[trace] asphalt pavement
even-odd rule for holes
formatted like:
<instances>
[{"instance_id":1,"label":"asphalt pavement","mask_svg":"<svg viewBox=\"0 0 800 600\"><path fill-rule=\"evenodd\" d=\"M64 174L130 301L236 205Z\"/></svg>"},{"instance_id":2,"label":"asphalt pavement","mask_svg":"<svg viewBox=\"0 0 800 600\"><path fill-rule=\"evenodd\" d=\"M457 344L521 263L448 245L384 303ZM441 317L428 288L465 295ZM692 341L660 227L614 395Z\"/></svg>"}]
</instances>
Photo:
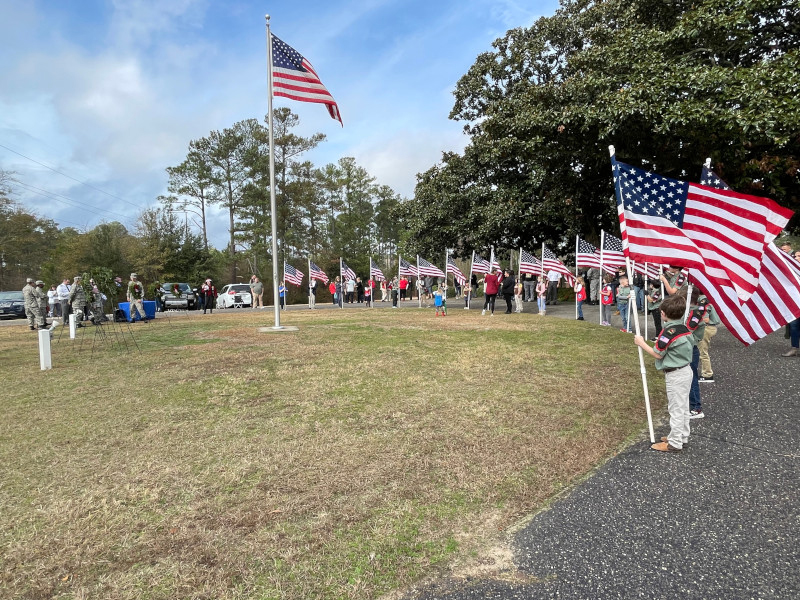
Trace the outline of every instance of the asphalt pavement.
<instances>
[{"instance_id":1,"label":"asphalt pavement","mask_svg":"<svg viewBox=\"0 0 800 600\"><path fill-rule=\"evenodd\" d=\"M548 509L536 515L509 539L515 566L493 578L443 579L427 582L406 595L406 600L498 600L555 598L598 599L659 598L705 599L800 599L800 435L800 358L780 357L790 344L779 331L746 349L721 326L711 349L716 383L700 384L706 418L693 420L690 446L680 454L652 452L646 428L638 441L613 458ZM548 315L574 319L574 303L548 308ZM665 410L656 429L656 437L667 434L668 428ZM586 307L587 319L597 313L597 307Z\"/></svg>"}]
</instances>

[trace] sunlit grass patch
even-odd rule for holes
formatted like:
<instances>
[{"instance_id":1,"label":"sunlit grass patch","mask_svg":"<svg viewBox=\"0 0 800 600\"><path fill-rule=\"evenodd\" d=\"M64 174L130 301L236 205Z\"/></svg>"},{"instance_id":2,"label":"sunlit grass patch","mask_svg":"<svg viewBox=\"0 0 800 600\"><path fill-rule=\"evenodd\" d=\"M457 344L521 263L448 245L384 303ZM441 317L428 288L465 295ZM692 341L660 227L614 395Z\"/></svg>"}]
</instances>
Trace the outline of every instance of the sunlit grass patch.
<instances>
[{"instance_id":1,"label":"sunlit grass patch","mask_svg":"<svg viewBox=\"0 0 800 600\"><path fill-rule=\"evenodd\" d=\"M611 455L644 421L638 365L630 337L583 323L527 315L489 320L472 313L436 319L431 311L402 310L290 312L282 318L300 331L278 335L258 332L272 317L261 313L175 318L137 326L102 341L88 328L74 342L62 337L53 347L53 371L39 372L36 340L20 327L0 327L0 372L6 387L0 422L0 462L6 468L0 491L2 562L0 596L40 598L372 598L410 583L453 559L479 555L484 543ZM663 386L657 379L650 392L656 404L662 402Z\"/></svg>"}]
</instances>

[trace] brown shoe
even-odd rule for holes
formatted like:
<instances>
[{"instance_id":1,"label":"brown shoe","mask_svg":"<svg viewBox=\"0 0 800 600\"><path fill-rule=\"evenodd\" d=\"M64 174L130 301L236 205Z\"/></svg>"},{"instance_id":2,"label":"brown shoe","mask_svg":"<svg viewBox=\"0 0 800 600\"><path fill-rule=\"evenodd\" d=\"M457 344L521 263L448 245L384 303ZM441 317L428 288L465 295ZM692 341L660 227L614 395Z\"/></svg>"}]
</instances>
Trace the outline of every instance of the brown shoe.
<instances>
[{"instance_id":1,"label":"brown shoe","mask_svg":"<svg viewBox=\"0 0 800 600\"><path fill-rule=\"evenodd\" d=\"M651 445L651 449L662 452L680 452L681 450L672 446L666 442L662 442Z\"/></svg>"},{"instance_id":2,"label":"brown shoe","mask_svg":"<svg viewBox=\"0 0 800 600\"><path fill-rule=\"evenodd\" d=\"M668 443L668 437L666 436L662 436L660 439L661 443L662 442ZM689 444L689 442L684 442L682 445L683 448L687 448Z\"/></svg>"}]
</instances>

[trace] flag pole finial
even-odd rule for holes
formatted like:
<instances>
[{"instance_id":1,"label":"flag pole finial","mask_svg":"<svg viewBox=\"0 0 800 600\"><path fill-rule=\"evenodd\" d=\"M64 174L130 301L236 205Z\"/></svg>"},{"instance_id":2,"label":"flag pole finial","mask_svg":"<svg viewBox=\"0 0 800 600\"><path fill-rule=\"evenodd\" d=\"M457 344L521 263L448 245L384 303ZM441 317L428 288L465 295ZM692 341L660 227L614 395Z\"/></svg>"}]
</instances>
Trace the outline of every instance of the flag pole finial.
<instances>
[{"instance_id":1,"label":"flag pole finial","mask_svg":"<svg viewBox=\"0 0 800 600\"><path fill-rule=\"evenodd\" d=\"M270 16L269 14L265 14L265 19L268 23L270 20Z\"/></svg>"},{"instance_id":2,"label":"flag pole finial","mask_svg":"<svg viewBox=\"0 0 800 600\"><path fill-rule=\"evenodd\" d=\"M711 159L712 158L708 157L705 162L705 167L710 170L711 168Z\"/></svg>"},{"instance_id":3,"label":"flag pole finial","mask_svg":"<svg viewBox=\"0 0 800 600\"><path fill-rule=\"evenodd\" d=\"M615 148L613 145L609 145L608 149L609 149L610 156L613 157L615 154Z\"/></svg>"}]
</instances>

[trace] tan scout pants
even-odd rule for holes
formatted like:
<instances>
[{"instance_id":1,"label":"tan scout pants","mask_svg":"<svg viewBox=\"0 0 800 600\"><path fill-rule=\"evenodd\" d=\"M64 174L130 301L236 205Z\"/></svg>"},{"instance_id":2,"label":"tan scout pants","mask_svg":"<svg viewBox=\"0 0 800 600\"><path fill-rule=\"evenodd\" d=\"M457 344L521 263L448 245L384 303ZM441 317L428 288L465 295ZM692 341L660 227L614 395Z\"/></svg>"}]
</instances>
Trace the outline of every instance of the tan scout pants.
<instances>
[{"instance_id":1,"label":"tan scout pants","mask_svg":"<svg viewBox=\"0 0 800 600\"><path fill-rule=\"evenodd\" d=\"M701 377L713 377L713 371L709 355L709 348L711 343L711 339L717 334L717 327L712 325L706 325L703 339L701 341L698 345L700 365L699 373Z\"/></svg>"}]
</instances>

